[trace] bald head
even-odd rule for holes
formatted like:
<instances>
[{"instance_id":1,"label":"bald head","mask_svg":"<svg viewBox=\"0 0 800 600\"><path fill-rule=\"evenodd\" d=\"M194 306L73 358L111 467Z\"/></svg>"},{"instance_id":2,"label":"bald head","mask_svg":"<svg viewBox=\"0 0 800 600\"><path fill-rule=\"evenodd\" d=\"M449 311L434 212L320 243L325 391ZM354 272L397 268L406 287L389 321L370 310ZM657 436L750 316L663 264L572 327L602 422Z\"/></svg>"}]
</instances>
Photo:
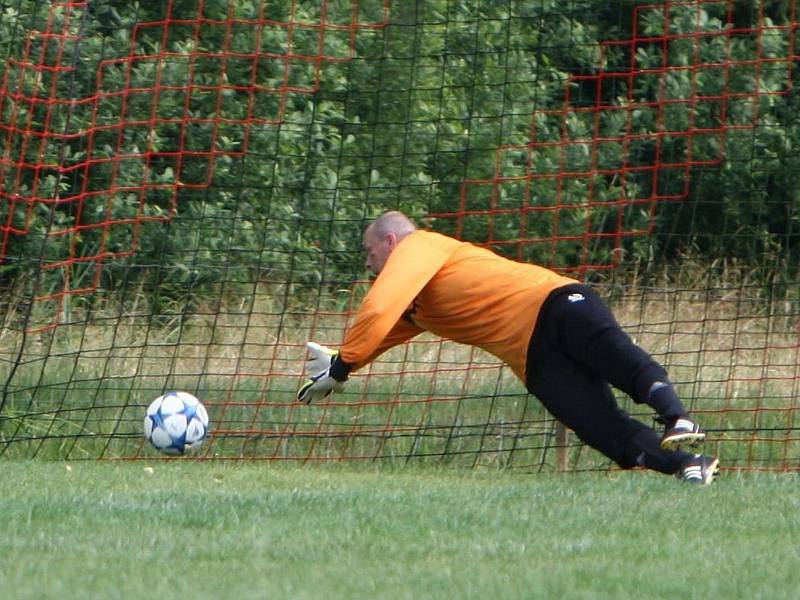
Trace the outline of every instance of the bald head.
<instances>
[{"instance_id":1,"label":"bald head","mask_svg":"<svg viewBox=\"0 0 800 600\"><path fill-rule=\"evenodd\" d=\"M381 215L367 227L364 233L363 244L367 254L366 261L366 266L375 273L380 273L393 250L402 239L417 229L413 221L404 214L398 211L391 211Z\"/></svg>"},{"instance_id":2,"label":"bald head","mask_svg":"<svg viewBox=\"0 0 800 600\"><path fill-rule=\"evenodd\" d=\"M372 231L377 237L383 237L390 233L394 234L399 240L417 229L413 221L400 211L389 211L376 218L368 227L366 231Z\"/></svg>"}]
</instances>

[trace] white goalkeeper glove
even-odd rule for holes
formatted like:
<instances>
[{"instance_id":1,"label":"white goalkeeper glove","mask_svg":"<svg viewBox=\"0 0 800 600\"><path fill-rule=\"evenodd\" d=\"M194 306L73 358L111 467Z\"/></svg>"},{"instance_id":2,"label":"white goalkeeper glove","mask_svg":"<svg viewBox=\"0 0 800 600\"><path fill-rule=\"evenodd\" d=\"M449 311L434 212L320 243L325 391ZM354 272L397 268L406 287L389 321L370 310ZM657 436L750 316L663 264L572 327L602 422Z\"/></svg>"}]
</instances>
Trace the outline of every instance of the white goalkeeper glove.
<instances>
[{"instance_id":1,"label":"white goalkeeper glove","mask_svg":"<svg viewBox=\"0 0 800 600\"><path fill-rule=\"evenodd\" d=\"M319 344L314 342L307 342L306 345L308 352L308 358L305 364L305 373L311 376L317 375L329 369L334 358L338 355L338 351Z\"/></svg>"},{"instance_id":2,"label":"white goalkeeper glove","mask_svg":"<svg viewBox=\"0 0 800 600\"><path fill-rule=\"evenodd\" d=\"M344 380L337 380L331 374L331 368L338 358L338 351L334 350L313 342L306 343L309 353L309 357L306 362L306 371L310 374L308 380L298 391L296 400L308 404L321 400L330 395L334 391L338 392L343 390L349 368L344 369ZM340 362L339 368L340 374L343 370Z\"/></svg>"}]
</instances>

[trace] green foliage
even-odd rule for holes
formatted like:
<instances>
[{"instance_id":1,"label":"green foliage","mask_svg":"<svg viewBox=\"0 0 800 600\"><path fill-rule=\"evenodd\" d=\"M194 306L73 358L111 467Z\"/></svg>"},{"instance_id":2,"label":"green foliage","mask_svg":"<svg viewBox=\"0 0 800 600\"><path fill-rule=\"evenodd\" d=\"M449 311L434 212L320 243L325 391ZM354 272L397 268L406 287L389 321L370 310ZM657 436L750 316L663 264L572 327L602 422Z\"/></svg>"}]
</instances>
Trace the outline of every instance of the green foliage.
<instances>
[{"instance_id":1,"label":"green foliage","mask_svg":"<svg viewBox=\"0 0 800 600\"><path fill-rule=\"evenodd\" d=\"M71 33L60 49L33 33L48 28L49 3L20 0L0 13L0 63L8 95L2 106L2 122L28 123L27 130L64 133L45 140L20 132L3 136L3 154L20 160L2 165L3 192L59 202L16 204L8 220L26 234L12 233L0 277L8 289L22 284L30 297L58 291L99 274L99 287L111 291L122 285L158 286L160 299L198 301L267 279L313 290L361 278L360 233L366 221L383 210L397 207L415 216L442 214L431 226L481 243L506 242L496 248L523 259L565 267L606 262L616 250L607 237L620 229L653 233L622 240L626 261L637 257L651 268L685 254L734 257L763 267L765 278L798 259L798 102L785 60L754 67L747 59L787 57L791 37L778 28L761 35L689 37L670 41L669 65L715 64L729 57L740 62L726 69L674 70L663 76L637 76L630 91L620 82L603 86L603 103L624 108L633 96L637 109L609 111L595 133L594 115L576 110L557 117L570 76L589 75L631 64L625 49L607 46L601 63L601 41L630 38L636 6L638 36L662 36L668 15L670 33L721 32L727 27L725 4L674 5L669 15L634 1L394 2L384 27L383 1L327 2L326 23L343 27L311 27L322 19L319 2L205 1L202 22L175 22L198 17L199 3L188 0L164 3L99 0L82 7L53 7L50 31ZM662 65L662 45L653 41L634 48L638 68ZM597 102L593 79L568 84L576 109ZM570 178L537 178L566 170L618 170L623 164L633 168L624 177L600 175ZM785 25L790 16L780 2L765 2L766 24ZM689 194L653 209L629 199L681 195L689 178ZM740 4L735 12L736 27L753 27L760 15ZM662 163L692 160L692 169L647 170L657 154ZM25 57L76 68L28 70L18 60ZM627 130L637 138L626 144L594 144L594 136L619 137ZM726 91L729 100L669 103L670 99L719 96ZM523 231L530 240L559 238L546 244L515 245ZM72 268L39 268L67 259L80 259ZM526 150L533 137L540 142L574 141ZM37 170L22 166L22 161L62 166ZM529 178L492 183L495 173ZM24 100L35 97L73 101L51 104ZM461 221L452 215L461 208L475 212ZM681 133L691 129L712 131L691 138ZM362 26L352 31L344 27L356 19ZM519 211L524 202L541 212ZM249 19L269 19L258 28Z\"/></svg>"},{"instance_id":2,"label":"green foliage","mask_svg":"<svg viewBox=\"0 0 800 600\"><path fill-rule=\"evenodd\" d=\"M712 131L707 135L666 138L661 148L662 156L680 158L691 154L692 161L701 165L688 173L665 173L659 183L665 193L675 193L684 186L684 178L689 177L689 193L685 202L668 203L659 209L655 237L648 241L654 254L668 260L687 254L743 260L759 270L765 282L776 275L794 276L786 267L800 255L795 233L800 212L797 196L798 162L793 149L800 140L797 116L798 96L792 88L791 67L784 59L789 53L789 38L778 30L766 30L758 41L752 36L731 37L728 49L724 38L709 37L696 45L690 37L682 44L671 44L670 65L688 65L697 62L720 65L726 56L737 62L724 69L708 68L699 73L679 72L665 81L666 90L642 89L644 97L656 99L660 93L672 98L691 98L693 91L698 98L714 98L725 92L730 95L724 100L699 100L695 106L674 109L665 115L665 125L672 129L693 128ZM671 23L677 34L696 29L697 10L693 9ZM718 16L700 11L705 31L722 31L725 26ZM759 51L765 58L778 60L758 67L749 62ZM661 56L655 47L641 52L655 61ZM662 29L661 23L651 21L653 35ZM764 25L771 26L773 22L768 17Z\"/></svg>"}]
</instances>

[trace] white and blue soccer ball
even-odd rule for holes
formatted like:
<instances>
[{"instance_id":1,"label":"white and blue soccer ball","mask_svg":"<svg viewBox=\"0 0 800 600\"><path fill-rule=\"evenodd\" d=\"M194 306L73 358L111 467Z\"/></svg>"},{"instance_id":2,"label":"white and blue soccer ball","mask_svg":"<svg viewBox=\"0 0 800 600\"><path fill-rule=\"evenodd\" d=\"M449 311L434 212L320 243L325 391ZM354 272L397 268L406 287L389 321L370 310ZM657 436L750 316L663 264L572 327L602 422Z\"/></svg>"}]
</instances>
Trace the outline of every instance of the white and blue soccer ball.
<instances>
[{"instance_id":1,"label":"white and blue soccer ball","mask_svg":"<svg viewBox=\"0 0 800 600\"><path fill-rule=\"evenodd\" d=\"M203 442L208 434L209 420L207 410L195 396L186 392L178 391L171 391L155 399L148 407L144 419L144 436L156 450L169 455L181 455L188 451L197 449Z\"/></svg>"}]
</instances>

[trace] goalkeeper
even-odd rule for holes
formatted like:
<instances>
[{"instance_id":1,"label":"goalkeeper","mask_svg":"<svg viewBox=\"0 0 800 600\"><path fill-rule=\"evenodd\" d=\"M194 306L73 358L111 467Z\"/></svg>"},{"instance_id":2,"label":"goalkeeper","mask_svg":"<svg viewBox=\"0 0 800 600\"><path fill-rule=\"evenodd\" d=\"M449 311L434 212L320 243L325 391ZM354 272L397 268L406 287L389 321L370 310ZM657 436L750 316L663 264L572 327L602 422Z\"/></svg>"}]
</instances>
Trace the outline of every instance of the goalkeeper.
<instances>
[{"instance_id":1,"label":"goalkeeper","mask_svg":"<svg viewBox=\"0 0 800 600\"><path fill-rule=\"evenodd\" d=\"M402 212L386 212L367 227L363 237L367 267L378 275L363 302L338 352L309 342L309 365L312 376L298 392L298 400L309 403L341 389L351 371L365 366L386 350L425 331L482 348L505 362L556 419L575 432L582 441L606 455L623 468L641 467L676 476L687 482L709 484L716 478L719 461L714 457L686 452L680 447L697 445L706 435L687 413L663 367L630 339L598 296L588 287L545 268L502 258L489 250L433 232L421 230ZM637 403L649 405L664 428L663 436L624 412L617 403L609 384L625 392Z\"/></svg>"}]
</instances>

